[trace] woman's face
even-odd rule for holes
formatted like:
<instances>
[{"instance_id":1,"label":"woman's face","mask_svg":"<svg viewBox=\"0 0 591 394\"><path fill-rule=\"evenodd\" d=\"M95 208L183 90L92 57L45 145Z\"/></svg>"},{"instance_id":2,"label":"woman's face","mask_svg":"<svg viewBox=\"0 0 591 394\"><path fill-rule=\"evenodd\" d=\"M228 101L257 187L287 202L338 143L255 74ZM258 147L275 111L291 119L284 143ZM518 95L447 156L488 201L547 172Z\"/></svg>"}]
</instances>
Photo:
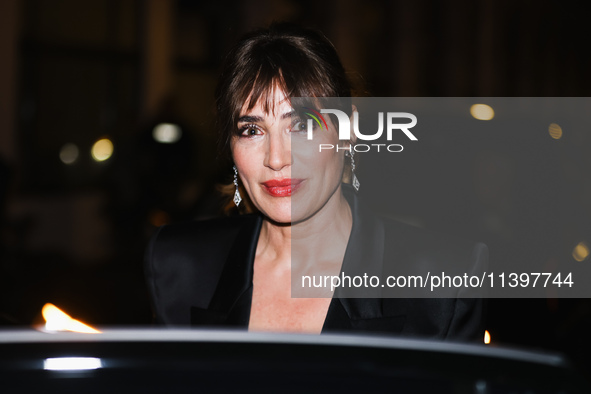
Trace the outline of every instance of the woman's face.
<instances>
[{"instance_id":1,"label":"woman's face","mask_svg":"<svg viewBox=\"0 0 591 394\"><path fill-rule=\"evenodd\" d=\"M249 111L245 108L241 111L237 126L240 134L232 138L231 146L233 158L243 185L255 206L268 218L279 223L296 223L310 218L327 205L337 203L344 163L344 149L338 152L334 149L319 151L319 144L332 144L335 148L339 143L338 134L334 126L326 116L328 130L314 130L314 140L308 140L305 119L300 124L292 118L292 109L289 101L280 90L276 88L274 98L273 113L266 113L260 102Z\"/></svg>"}]
</instances>

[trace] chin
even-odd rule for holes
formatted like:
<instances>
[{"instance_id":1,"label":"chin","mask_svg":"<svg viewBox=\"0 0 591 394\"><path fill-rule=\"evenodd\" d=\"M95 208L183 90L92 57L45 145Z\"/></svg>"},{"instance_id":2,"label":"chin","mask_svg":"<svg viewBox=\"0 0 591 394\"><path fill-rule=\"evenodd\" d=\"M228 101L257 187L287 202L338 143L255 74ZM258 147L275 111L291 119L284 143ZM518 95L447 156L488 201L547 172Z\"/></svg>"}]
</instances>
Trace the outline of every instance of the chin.
<instances>
[{"instance_id":1,"label":"chin","mask_svg":"<svg viewBox=\"0 0 591 394\"><path fill-rule=\"evenodd\" d=\"M292 220L291 203L286 203L284 204L273 204L273 206L259 207L259 211L260 211L268 218L272 221L278 223L285 224L289 224Z\"/></svg>"}]
</instances>

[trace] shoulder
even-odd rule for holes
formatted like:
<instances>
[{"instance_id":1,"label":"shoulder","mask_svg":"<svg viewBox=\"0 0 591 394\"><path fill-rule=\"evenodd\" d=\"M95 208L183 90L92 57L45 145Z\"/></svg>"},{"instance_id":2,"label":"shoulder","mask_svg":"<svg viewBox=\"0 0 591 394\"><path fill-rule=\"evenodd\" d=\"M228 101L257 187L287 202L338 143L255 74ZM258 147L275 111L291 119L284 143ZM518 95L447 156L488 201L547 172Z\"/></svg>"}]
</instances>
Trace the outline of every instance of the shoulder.
<instances>
[{"instance_id":1,"label":"shoulder","mask_svg":"<svg viewBox=\"0 0 591 394\"><path fill-rule=\"evenodd\" d=\"M446 232L438 232L413 226L385 216L378 214L372 209L373 205L366 200L357 196L351 188L344 184L343 193L351 207L354 220L355 236L360 237L365 244L368 237L383 237L383 244L386 255L391 254L415 259L444 261L451 260L455 261L462 260L470 260L477 256L488 257L488 249L484 243L458 237ZM369 242L373 245L379 245L375 242Z\"/></svg>"},{"instance_id":2,"label":"shoulder","mask_svg":"<svg viewBox=\"0 0 591 394\"><path fill-rule=\"evenodd\" d=\"M191 221L162 226L158 228L151 240L151 247L158 250L153 249L149 252L156 252L171 245L175 247L193 245L196 243L207 245L212 245L211 241L218 241L213 243L223 242L223 238L231 241L238 233L246 228L255 227L260 219L257 215L240 215L242 216L223 217L200 221Z\"/></svg>"},{"instance_id":3,"label":"shoulder","mask_svg":"<svg viewBox=\"0 0 591 394\"><path fill-rule=\"evenodd\" d=\"M457 259L460 255L469 258L474 254L479 255L488 256L488 248L484 243L469 239L464 238L447 233L429 230L417 227L388 218L380 218L384 226L386 238L391 241L388 244L399 249L417 253L423 258L433 257L437 256L439 260L452 258Z\"/></svg>"},{"instance_id":4,"label":"shoulder","mask_svg":"<svg viewBox=\"0 0 591 394\"><path fill-rule=\"evenodd\" d=\"M196 256L200 256L200 265L209 263L214 264L224 259L232 244L241 233L255 231L260 225L260 217L256 215L243 215L231 217L224 217L201 221L193 221L162 226L153 235L146 251L146 259L155 264L162 264L166 263L168 267L179 265L186 265L187 260L193 260Z\"/></svg>"}]
</instances>

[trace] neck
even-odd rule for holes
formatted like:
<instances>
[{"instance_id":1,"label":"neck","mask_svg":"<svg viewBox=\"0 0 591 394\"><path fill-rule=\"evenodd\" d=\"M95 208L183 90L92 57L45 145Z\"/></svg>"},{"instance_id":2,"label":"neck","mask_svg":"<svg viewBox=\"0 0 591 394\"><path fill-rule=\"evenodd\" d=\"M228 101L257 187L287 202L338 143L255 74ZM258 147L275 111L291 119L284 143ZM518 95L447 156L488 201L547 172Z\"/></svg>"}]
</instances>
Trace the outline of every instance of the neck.
<instances>
[{"instance_id":1,"label":"neck","mask_svg":"<svg viewBox=\"0 0 591 394\"><path fill-rule=\"evenodd\" d=\"M327 203L317 212L307 219L292 225L280 224L265 220L262 227L257 248L257 257L264 256L264 261L271 261L279 267L297 269L298 273L310 273L317 274L330 272L336 275L341 267L352 226L352 217L351 210L339 187Z\"/></svg>"}]
</instances>

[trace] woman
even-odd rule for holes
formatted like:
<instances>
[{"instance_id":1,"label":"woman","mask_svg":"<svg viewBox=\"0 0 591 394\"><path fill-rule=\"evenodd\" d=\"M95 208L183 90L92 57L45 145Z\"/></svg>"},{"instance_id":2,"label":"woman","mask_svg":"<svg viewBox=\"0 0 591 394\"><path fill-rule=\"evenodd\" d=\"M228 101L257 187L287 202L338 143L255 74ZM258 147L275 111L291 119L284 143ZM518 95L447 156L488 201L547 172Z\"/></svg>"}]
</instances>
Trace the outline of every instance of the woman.
<instances>
[{"instance_id":1,"label":"woman","mask_svg":"<svg viewBox=\"0 0 591 394\"><path fill-rule=\"evenodd\" d=\"M313 131L313 145L307 138L309 124L301 108L292 105L291 97L316 97L310 105L320 108L322 97L339 97L339 109L351 116L351 88L334 47L321 33L280 23L244 37L226 58L216 94L217 117L222 148L230 153L235 165L235 203L239 206L246 197L259 213L206 221L160 227L146 253L146 272L157 322L169 325L188 325L248 328L252 330L289 331L313 333L354 330L449 339L481 338L482 303L474 299L339 298L328 286L301 298L293 298L291 291L302 277L311 275L332 276L362 268L374 272L383 272L385 261L402 256L405 264L411 265L427 252L434 256L471 256L468 265L486 260L486 246L432 236L402 224L375 217L366 212L352 188L342 183L346 161L350 164L351 177L355 180L353 140L340 141L332 116L324 116ZM317 151L320 143L338 145L340 149Z\"/></svg>"}]
</instances>

